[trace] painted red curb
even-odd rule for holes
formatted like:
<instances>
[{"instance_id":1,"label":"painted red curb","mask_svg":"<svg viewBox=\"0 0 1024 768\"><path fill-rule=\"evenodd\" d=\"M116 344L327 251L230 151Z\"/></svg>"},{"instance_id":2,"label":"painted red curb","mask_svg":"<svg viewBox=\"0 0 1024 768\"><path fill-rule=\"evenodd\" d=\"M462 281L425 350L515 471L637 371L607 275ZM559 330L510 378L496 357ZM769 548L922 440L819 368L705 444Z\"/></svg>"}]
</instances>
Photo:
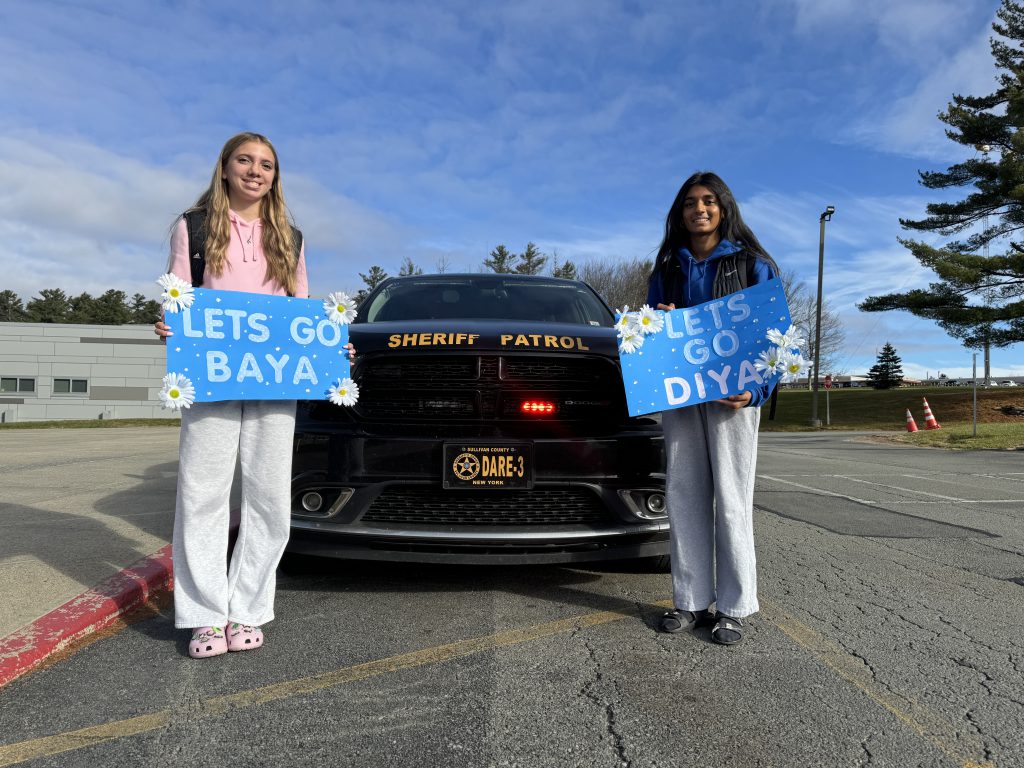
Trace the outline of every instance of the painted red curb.
<instances>
[{"instance_id":1,"label":"painted red curb","mask_svg":"<svg viewBox=\"0 0 1024 768\"><path fill-rule=\"evenodd\" d=\"M0 640L0 688L37 666L50 656L66 648L76 641L108 626L122 616L142 606L161 591L171 589L173 578L170 543L154 554L142 559L56 609Z\"/></svg>"}]
</instances>

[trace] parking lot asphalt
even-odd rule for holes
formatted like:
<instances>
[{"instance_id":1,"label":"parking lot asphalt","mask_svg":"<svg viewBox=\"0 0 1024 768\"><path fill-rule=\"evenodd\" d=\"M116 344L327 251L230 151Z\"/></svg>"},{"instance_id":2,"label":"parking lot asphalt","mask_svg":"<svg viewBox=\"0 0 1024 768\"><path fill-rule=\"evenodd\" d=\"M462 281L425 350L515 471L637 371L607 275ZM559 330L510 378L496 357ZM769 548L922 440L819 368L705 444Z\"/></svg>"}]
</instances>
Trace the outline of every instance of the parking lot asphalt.
<instances>
[{"instance_id":1,"label":"parking lot asphalt","mask_svg":"<svg viewBox=\"0 0 1024 768\"><path fill-rule=\"evenodd\" d=\"M466 582L466 571L377 566L281 575L281 615L259 660L231 659L207 677L184 655L165 600L133 631L112 636L6 689L0 764L62 765L157 760L171 735L191 737L204 758L231 760L232 726L264 741L258 765L285 759L303 744L322 757L349 755L337 764L452 765L677 765L708 761L723 765L930 765L999 766L1024 764L1024 647L1016 631L1024 615L1024 476L1017 453L959 453L868 444L855 435L806 434L762 436L755 501L764 604L741 648L712 651L705 638L679 639L650 631L669 591L666 576L557 569L490 569ZM176 465L176 429L142 429L0 432L4 493L0 513L0 590L5 641L140 561L155 567L170 535ZM359 748L386 750L388 761L358 762ZM706 730L709 720L736 722L737 733ZM177 749L173 765L201 756ZM574 735L558 744L564 728Z\"/></svg>"},{"instance_id":2,"label":"parking lot asphalt","mask_svg":"<svg viewBox=\"0 0 1024 768\"><path fill-rule=\"evenodd\" d=\"M8 430L0 431L0 596L0 685L14 678L79 637L90 634L166 586L170 573L169 543L172 530L177 467L177 427L136 427L132 428Z\"/></svg>"}]
</instances>

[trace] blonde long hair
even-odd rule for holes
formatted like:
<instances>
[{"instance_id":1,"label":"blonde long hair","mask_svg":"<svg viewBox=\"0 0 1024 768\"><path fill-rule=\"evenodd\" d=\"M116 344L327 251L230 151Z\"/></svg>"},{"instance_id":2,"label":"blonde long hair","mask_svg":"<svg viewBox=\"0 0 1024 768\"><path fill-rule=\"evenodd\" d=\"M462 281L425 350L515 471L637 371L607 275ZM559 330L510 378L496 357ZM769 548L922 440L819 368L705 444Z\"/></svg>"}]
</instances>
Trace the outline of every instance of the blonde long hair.
<instances>
[{"instance_id":1,"label":"blonde long hair","mask_svg":"<svg viewBox=\"0 0 1024 768\"><path fill-rule=\"evenodd\" d=\"M290 296L295 294L297 260L296 245L281 185L281 169L276 149L265 136L251 132L244 132L231 137L225 144L213 172L210 186L196 201L190 210L202 209L206 211L205 227L207 233L205 251L206 269L218 277L223 274L231 231L227 182L222 178L228 161L235 150L244 143L253 142L265 145L274 154L275 174L269 191L261 201L262 249L267 263L266 280L278 282Z\"/></svg>"}]
</instances>

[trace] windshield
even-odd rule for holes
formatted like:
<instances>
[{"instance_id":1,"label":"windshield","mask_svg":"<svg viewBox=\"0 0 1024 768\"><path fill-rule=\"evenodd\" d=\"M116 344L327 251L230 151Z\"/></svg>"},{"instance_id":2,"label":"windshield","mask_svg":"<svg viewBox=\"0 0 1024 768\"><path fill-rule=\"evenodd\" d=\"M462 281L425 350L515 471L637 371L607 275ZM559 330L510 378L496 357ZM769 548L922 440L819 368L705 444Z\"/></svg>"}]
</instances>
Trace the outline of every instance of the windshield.
<instances>
[{"instance_id":1,"label":"windshield","mask_svg":"<svg viewBox=\"0 0 1024 768\"><path fill-rule=\"evenodd\" d=\"M615 321L609 310L590 288L581 283L542 280L500 275L471 275L439 279L403 279L388 283L361 306L356 322L375 322L437 319L482 319L564 323L611 327Z\"/></svg>"}]
</instances>

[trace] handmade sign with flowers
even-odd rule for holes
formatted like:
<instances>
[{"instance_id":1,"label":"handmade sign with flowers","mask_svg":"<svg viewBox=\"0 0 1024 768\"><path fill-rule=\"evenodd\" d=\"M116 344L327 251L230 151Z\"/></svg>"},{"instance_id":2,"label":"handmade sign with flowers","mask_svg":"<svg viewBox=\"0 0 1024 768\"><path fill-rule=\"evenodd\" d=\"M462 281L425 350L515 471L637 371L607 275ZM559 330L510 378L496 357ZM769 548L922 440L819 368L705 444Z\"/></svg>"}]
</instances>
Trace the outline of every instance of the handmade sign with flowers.
<instances>
[{"instance_id":1,"label":"handmade sign with flowers","mask_svg":"<svg viewBox=\"0 0 1024 768\"><path fill-rule=\"evenodd\" d=\"M803 342L791 325L789 311L781 281L771 280L724 297L692 307L667 311L655 310L646 305L636 312L625 307L617 314L620 360L629 414L638 415L687 406L773 385L778 379L793 380L807 368L798 350ZM778 328L790 329L783 334Z\"/></svg>"},{"instance_id":2,"label":"handmade sign with flowers","mask_svg":"<svg viewBox=\"0 0 1024 768\"><path fill-rule=\"evenodd\" d=\"M349 406L358 401L358 388L351 378L348 351L348 325L357 317L355 302L344 293L333 293L325 300L308 299L196 288L170 273L160 278L162 306L172 333L167 339L167 371L159 397L166 408L188 408L194 402L264 399L327 399L334 404Z\"/></svg>"}]
</instances>

